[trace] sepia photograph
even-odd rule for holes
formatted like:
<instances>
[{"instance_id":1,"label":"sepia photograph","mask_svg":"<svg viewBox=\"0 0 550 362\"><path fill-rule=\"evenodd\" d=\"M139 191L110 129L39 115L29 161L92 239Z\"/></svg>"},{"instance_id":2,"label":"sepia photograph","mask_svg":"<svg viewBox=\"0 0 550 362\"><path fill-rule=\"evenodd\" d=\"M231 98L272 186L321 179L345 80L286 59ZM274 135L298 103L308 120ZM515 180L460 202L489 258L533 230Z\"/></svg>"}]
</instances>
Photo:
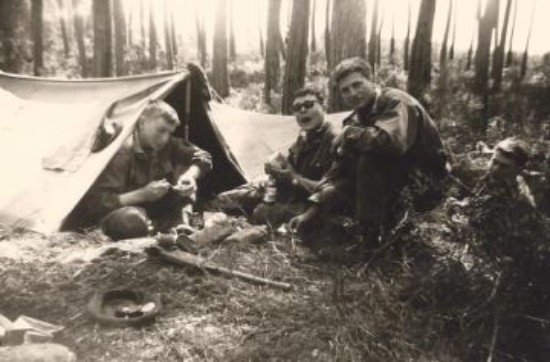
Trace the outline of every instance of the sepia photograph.
<instances>
[{"instance_id":1,"label":"sepia photograph","mask_svg":"<svg viewBox=\"0 0 550 362\"><path fill-rule=\"evenodd\" d=\"M0 362L337 361L545 362L550 360L550 33L549 0L0 0L0 257Z\"/></svg>"}]
</instances>

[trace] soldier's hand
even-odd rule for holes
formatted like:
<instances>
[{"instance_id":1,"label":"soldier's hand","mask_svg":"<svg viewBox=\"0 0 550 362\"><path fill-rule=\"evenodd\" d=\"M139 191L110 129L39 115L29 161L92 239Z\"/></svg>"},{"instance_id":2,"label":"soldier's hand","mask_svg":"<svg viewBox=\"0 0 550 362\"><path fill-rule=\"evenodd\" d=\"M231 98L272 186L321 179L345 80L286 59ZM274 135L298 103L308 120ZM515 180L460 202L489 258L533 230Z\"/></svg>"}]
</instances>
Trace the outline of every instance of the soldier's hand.
<instances>
[{"instance_id":1,"label":"soldier's hand","mask_svg":"<svg viewBox=\"0 0 550 362\"><path fill-rule=\"evenodd\" d=\"M195 194L197 190L197 186L196 179L191 176L183 174L179 179L176 185L173 189L181 196L184 197L193 197Z\"/></svg>"},{"instance_id":2,"label":"soldier's hand","mask_svg":"<svg viewBox=\"0 0 550 362\"><path fill-rule=\"evenodd\" d=\"M287 169L273 168L270 173L275 179L278 182L286 184L290 184L294 178L294 173L291 169Z\"/></svg>"},{"instance_id":3,"label":"soldier's hand","mask_svg":"<svg viewBox=\"0 0 550 362\"><path fill-rule=\"evenodd\" d=\"M169 182L165 179L161 180L151 181L150 183L142 188L146 201L155 201L163 197L169 190L171 186Z\"/></svg>"},{"instance_id":4,"label":"soldier's hand","mask_svg":"<svg viewBox=\"0 0 550 362\"><path fill-rule=\"evenodd\" d=\"M304 213L294 217L289 221L288 226L289 230L293 233L299 233L307 223L311 221L312 217L311 217L310 213L306 212Z\"/></svg>"}]
</instances>

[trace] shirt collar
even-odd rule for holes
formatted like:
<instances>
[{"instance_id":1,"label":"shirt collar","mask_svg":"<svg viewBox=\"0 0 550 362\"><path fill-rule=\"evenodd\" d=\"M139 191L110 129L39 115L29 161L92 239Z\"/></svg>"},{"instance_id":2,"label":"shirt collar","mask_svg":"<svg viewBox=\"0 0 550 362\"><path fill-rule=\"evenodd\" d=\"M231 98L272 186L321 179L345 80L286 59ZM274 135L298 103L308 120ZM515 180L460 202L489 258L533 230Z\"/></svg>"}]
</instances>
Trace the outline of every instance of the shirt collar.
<instances>
[{"instance_id":1,"label":"shirt collar","mask_svg":"<svg viewBox=\"0 0 550 362\"><path fill-rule=\"evenodd\" d=\"M310 141L308 140L314 139L318 137L324 133L328 126L328 122L325 120L323 120L323 123L318 127L312 130L308 131L304 131L302 130L300 134L305 141Z\"/></svg>"},{"instance_id":2,"label":"shirt collar","mask_svg":"<svg viewBox=\"0 0 550 362\"><path fill-rule=\"evenodd\" d=\"M376 113L378 106L379 99L382 91L380 87L375 88L375 96L374 100L371 104L360 107L356 110L356 114L357 112L360 117L365 117L370 115L374 113Z\"/></svg>"}]
</instances>

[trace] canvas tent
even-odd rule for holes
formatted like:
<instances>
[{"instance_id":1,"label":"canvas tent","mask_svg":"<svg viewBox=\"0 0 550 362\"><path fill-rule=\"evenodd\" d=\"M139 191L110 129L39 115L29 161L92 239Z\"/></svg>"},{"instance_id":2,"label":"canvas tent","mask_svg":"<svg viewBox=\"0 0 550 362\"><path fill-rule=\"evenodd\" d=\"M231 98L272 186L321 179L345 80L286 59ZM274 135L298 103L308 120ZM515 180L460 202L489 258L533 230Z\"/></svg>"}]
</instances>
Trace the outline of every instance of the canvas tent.
<instances>
[{"instance_id":1,"label":"canvas tent","mask_svg":"<svg viewBox=\"0 0 550 362\"><path fill-rule=\"evenodd\" d=\"M23 227L45 232L59 229L132 130L140 114L150 99L164 99L174 107L187 127L180 127L176 132L176 136L185 137L187 128L190 141L211 153L214 161L214 170L201 183L201 196L207 197L236 186L263 173L263 161L275 151L285 151L295 138L298 130L291 117L265 115L239 110L214 102L206 102L201 92L199 81L188 72L180 71L152 75L125 77L113 79L71 80L55 80L0 73L0 161L4 170L0 188L0 224L12 227ZM109 145L98 151L92 151L101 129L113 124L120 126L121 132ZM343 117L337 114L335 122Z\"/></svg>"}]
</instances>

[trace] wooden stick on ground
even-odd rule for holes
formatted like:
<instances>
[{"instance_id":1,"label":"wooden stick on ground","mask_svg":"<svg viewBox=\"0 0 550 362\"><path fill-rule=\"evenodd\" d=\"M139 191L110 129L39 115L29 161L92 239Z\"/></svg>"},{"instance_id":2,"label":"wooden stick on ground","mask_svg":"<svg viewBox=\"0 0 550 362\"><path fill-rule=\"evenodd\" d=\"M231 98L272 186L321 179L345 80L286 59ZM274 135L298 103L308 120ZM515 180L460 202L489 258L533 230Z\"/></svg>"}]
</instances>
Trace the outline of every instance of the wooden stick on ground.
<instances>
[{"instance_id":1,"label":"wooden stick on ground","mask_svg":"<svg viewBox=\"0 0 550 362\"><path fill-rule=\"evenodd\" d=\"M188 265L218 273L224 275L239 278L252 283L275 287L287 291L291 289L292 285L288 283L276 281L239 271L220 266L205 259L189 253L180 250L168 251L158 247L149 248L153 255L156 255L176 264L183 265Z\"/></svg>"}]
</instances>

